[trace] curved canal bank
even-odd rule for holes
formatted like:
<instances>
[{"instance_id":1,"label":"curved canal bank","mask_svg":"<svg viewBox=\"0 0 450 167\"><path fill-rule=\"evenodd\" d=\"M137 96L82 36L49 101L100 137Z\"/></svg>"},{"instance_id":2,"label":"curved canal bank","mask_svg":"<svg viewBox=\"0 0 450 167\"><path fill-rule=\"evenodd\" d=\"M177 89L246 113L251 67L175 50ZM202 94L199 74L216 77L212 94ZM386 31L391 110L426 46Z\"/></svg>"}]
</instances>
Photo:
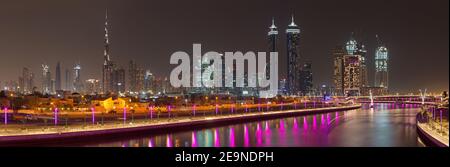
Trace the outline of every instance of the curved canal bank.
<instances>
[{"instance_id":1,"label":"curved canal bank","mask_svg":"<svg viewBox=\"0 0 450 167\"><path fill-rule=\"evenodd\" d=\"M94 140L90 142L76 143L72 143L67 146L108 147L423 147L424 145L418 138L416 130L416 114L421 110L413 105L408 105L376 104L373 108L369 108L369 105L364 105L360 108L346 111L321 113L264 120L258 120L250 122L237 123L173 132L168 131L156 135L143 133L139 136L129 136L107 140Z\"/></svg>"},{"instance_id":2,"label":"curved canal bank","mask_svg":"<svg viewBox=\"0 0 450 167\"><path fill-rule=\"evenodd\" d=\"M417 121L417 130L418 136L423 142L426 146L433 147L449 147L449 140L448 136L446 137L444 137L439 134L435 131L429 128L429 126L425 124L427 123L422 123L420 122L421 118L421 113L418 113L416 117Z\"/></svg>"},{"instance_id":3,"label":"curved canal bank","mask_svg":"<svg viewBox=\"0 0 450 167\"><path fill-rule=\"evenodd\" d=\"M100 127L96 129L70 131L68 132L44 132L37 134L27 134L11 136L0 136L0 146L33 146L56 145L59 143L79 142L103 139L108 139L126 136L138 135L144 132L147 134L157 134L167 132L173 132L198 128L204 128L229 124L255 121L287 117L335 112L351 110L361 108L361 105L357 105L340 107L335 107L312 109L295 110L252 113L237 115L222 116L206 117L200 119L194 118L195 119L187 118L174 121L169 120L166 122L160 123L125 125L122 127Z\"/></svg>"}]
</instances>

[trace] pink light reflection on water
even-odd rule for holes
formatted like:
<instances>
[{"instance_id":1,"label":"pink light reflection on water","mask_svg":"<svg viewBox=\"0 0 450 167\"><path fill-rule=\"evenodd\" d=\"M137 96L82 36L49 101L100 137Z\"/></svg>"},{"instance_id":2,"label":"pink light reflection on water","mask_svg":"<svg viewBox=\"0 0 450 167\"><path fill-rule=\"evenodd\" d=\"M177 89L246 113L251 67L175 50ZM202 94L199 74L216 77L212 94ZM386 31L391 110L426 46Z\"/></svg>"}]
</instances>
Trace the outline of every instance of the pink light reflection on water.
<instances>
[{"instance_id":1,"label":"pink light reflection on water","mask_svg":"<svg viewBox=\"0 0 450 167\"><path fill-rule=\"evenodd\" d=\"M324 125L325 123L324 114L321 114L321 125Z\"/></svg>"},{"instance_id":2,"label":"pink light reflection on water","mask_svg":"<svg viewBox=\"0 0 450 167\"><path fill-rule=\"evenodd\" d=\"M173 147L173 145L172 140L170 135L167 135L166 138L166 147Z\"/></svg>"},{"instance_id":3,"label":"pink light reflection on water","mask_svg":"<svg viewBox=\"0 0 450 167\"><path fill-rule=\"evenodd\" d=\"M326 115L327 123L327 125L330 124L331 120L330 119L330 114L328 112Z\"/></svg>"},{"instance_id":4,"label":"pink light reflection on water","mask_svg":"<svg viewBox=\"0 0 450 167\"><path fill-rule=\"evenodd\" d=\"M316 115L314 115L313 118L313 129L315 130L317 128L317 124Z\"/></svg>"},{"instance_id":5,"label":"pink light reflection on water","mask_svg":"<svg viewBox=\"0 0 450 167\"><path fill-rule=\"evenodd\" d=\"M265 121L265 142L269 145L271 141L270 135L271 133L269 121Z\"/></svg>"},{"instance_id":6,"label":"pink light reflection on water","mask_svg":"<svg viewBox=\"0 0 450 167\"><path fill-rule=\"evenodd\" d=\"M151 137L148 142L148 147L154 147L153 140Z\"/></svg>"},{"instance_id":7,"label":"pink light reflection on water","mask_svg":"<svg viewBox=\"0 0 450 167\"><path fill-rule=\"evenodd\" d=\"M191 137L192 142L191 143L191 147L198 147L196 135L196 132L192 132Z\"/></svg>"},{"instance_id":8,"label":"pink light reflection on water","mask_svg":"<svg viewBox=\"0 0 450 167\"><path fill-rule=\"evenodd\" d=\"M257 146L260 146L262 143L262 132L261 123L259 122L258 121L256 130L256 134L255 137L256 135Z\"/></svg>"},{"instance_id":9,"label":"pink light reflection on water","mask_svg":"<svg viewBox=\"0 0 450 167\"><path fill-rule=\"evenodd\" d=\"M293 121L293 129L296 130L298 129L298 123L296 118L294 116Z\"/></svg>"},{"instance_id":10,"label":"pink light reflection on water","mask_svg":"<svg viewBox=\"0 0 450 167\"><path fill-rule=\"evenodd\" d=\"M337 111L335 114L335 121L337 125L339 122L339 116Z\"/></svg>"},{"instance_id":11,"label":"pink light reflection on water","mask_svg":"<svg viewBox=\"0 0 450 167\"><path fill-rule=\"evenodd\" d=\"M268 121L265 121L265 131L270 131L270 126Z\"/></svg>"},{"instance_id":12,"label":"pink light reflection on water","mask_svg":"<svg viewBox=\"0 0 450 167\"><path fill-rule=\"evenodd\" d=\"M214 131L214 146L216 147L220 147L220 139L219 132L217 128L215 128Z\"/></svg>"},{"instance_id":13,"label":"pink light reflection on water","mask_svg":"<svg viewBox=\"0 0 450 167\"><path fill-rule=\"evenodd\" d=\"M245 123L244 128L244 147L249 147L250 146L249 135L249 131L247 126Z\"/></svg>"},{"instance_id":14,"label":"pink light reflection on water","mask_svg":"<svg viewBox=\"0 0 450 167\"><path fill-rule=\"evenodd\" d=\"M304 117L303 118L303 129L306 131L308 129L308 125L306 116Z\"/></svg>"},{"instance_id":15,"label":"pink light reflection on water","mask_svg":"<svg viewBox=\"0 0 450 167\"><path fill-rule=\"evenodd\" d=\"M279 128L281 132L284 132L285 130L285 124L283 119L280 119L280 128Z\"/></svg>"},{"instance_id":16,"label":"pink light reflection on water","mask_svg":"<svg viewBox=\"0 0 450 167\"><path fill-rule=\"evenodd\" d=\"M284 119L280 119L279 127L278 131L279 137L279 143L282 144L287 144L286 139L286 128L288 127L286 127Z\"/></svg>"},{"instance_id":17,"label":"pink light reflection on water","mask_svg":"<svg viewBox=\"0 0 450 167\"><path fill-rule=\"evenodd\" d=\"M228 146L233 147L235 147L235 132L234 127L230 127L230 132L228 133L230 133L229 137L229 141L230 145Z\"/></svg>"}]
</instances>

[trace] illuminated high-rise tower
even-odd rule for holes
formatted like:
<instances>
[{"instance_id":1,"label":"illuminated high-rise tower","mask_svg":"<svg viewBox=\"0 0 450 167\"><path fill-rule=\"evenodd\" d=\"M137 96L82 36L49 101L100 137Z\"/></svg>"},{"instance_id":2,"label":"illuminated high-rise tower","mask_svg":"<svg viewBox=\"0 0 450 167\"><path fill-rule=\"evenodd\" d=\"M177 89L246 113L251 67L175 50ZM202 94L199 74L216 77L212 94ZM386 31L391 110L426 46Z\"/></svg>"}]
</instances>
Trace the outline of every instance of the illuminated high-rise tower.
<instances>
[{"instance_id":1,"label":"illuminated high-rise tower","mask_svg":"<svg viewBox=\"0 0 450 167\"><path fill-rule=\"evenodd\" d=\"M81 92L83 87L83 84L81 78L81 68L80 64L76 64L74 68L74 72L73 91L76 92Z\"/></svg>"},{"instance_id":2,"label":"illuminated high-rise tower","mask_svg":"<svg viewBox=\"0 0 450 167\"><path fill-rule=\"evenodd\" d=\"M278 32L277 27L276 27L274 22L275 22L273 17L272 20L272 24L269 28L268 36L269 40L269 51L272 52L276 52L278 51L277 46L277 40Z\"/></svg>"},{"instance_id":3,"label":"illuminated high-rise tower","mask_svg":"<svg viewBox=\"0 0 450 167\"><path fill-rule=\"evenodd\" d=\"M376 48L375 57L375 86L378 87L382 87L388 89L388 49L378 40L378 47ZM378 35L377 34L377 39L378 39Z\"/></svg>"},{"instance_id":4,"label":"illuminated high-rise tower","mask_svg":"<svg viewBox=\"0 0 450 167\"><path fill-rule=\"evenodd\" d=\"M358 44L358 49L355 53L357 54L355 55L360 55L361 57L361 71L360 75L361 79L361 86L363 87L367 87L369 86L368 81L368 71L366 63L366 56L367 50L366 50L364 45L362 44Z\"/></svg>"},{"instance_id":5,"label":"illuminated high-rise tower","mask_svg":"<svg viewBox=\"0 0 450 167\"><path fill-rule=\"evenodd\" d=\"M45 64L43 64L42 67L42 93L45 94L50 94L51 92L51 74L49 68L49 66Z\"/></svg>"},{"instance_id":6,"label":"illuminated high-rise tower","mask_svg":"<svg viewBox=\"0 0 450 167\"><path fill-rule=\"evenodd\" d=\"M277 27L276 27L274 22L275 22L273 17L272 20L272 24L269 28L268 36L269 44L269 52L278 52L277 44L277 40L278 32ZM266 78L268 79L270 76L270 62L269 64L270 58L270 53L266 58Z\"/></svg>"},{"instance_id":7,"label":"illuminated high-rise tower","mask_svg":"<svg viewBox=\"0 0 450 167\"><path fill-rule=\"evenodd\" d=\"M60 62L58 61L56 66L55 77L55 89L56 91L61 90L62 90L61 87L61 71Z\"/></svg>"},{"instance_id":8,"label":"illuminated high-rise tower","mask_svg":"<svg viewBox=\"0 0 450 167\"><path fill-rule=\"evenodd\" d=\"M299 47L300 31L299 27L295 24L294 20L294 16L292 16L292 19L290 24L286 30L287 38L287 81L286 85L287 93L291 95L295 95L299 93L300 83L300 67L301 69L300 62Z\"/></svg>"},{"instance_id":9,"label":"illuminated high-rise tower","mask_svg":"<svg viewBox=\"0 0 450 167\"><path fill-rule=\"evenodd\" d=\"M114 65L110 58L109 49L109 41L108 18L108 14L106 10L105 22L104 29L105 34L104 39L104 61L102 73L102 93L107 93L111 91L112 87L112 75L114 67Z\"/></svg>"},{"instance_id":10,"label":"illuminated high-rise tower","mask_svg":"<svg viewBox=\"0 0 450 167\"><path fill-rule=\"evenodd\" d=\"M129 66L128 74L129 82L128 91L133 92L133 93L140 92L144 90L144 77L145 73L143 68L139 67L138 66L135 61L130 61Z\"/></svg>"},{"instance_id":11,"label":"illuminated high-rise tower","mask_svg":"<svg viewBox=\"0 0 450 167\"><path fill-rule=\"evenodd\" d=\"M344 71L344 55L346 55L346 51L343 46L335 46L337 47L333 48L332 53L334 60L333 83L334 81L335 90L334 95L344 95Z\"/></svg>"},{"instance_id":12,"label":"illuminated high-rise tower","mask_svg":"<svg viewBox=\"0 0 450 167\"><path fill-rule=\"evenodd\" d=\"M349 41L347 42L345 47L348 55L352 55L356 53L355 52L359 49L357 47L357 43L353 36L353 32L352 34Z\"/></svg>"}]
</instances>

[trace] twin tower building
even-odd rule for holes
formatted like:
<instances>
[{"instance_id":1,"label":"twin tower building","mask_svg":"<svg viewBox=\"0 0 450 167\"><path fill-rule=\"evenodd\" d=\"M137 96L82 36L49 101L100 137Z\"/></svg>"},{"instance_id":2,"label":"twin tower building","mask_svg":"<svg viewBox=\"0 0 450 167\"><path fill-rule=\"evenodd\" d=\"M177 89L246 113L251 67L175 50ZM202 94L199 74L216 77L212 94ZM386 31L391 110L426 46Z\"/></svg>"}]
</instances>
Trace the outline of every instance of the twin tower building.
<instances>
[{"instance_id":1,"label":"twin tower building","mask_svg":"<svg viewBox=\"0 0 450 167\"><path fill-rule=\"evenodd\" d=\"M312 76L311 63L305 61L304 64L301 64L301 59L299 51L300 41L300 29L294 20L294 16L292 16L291 21L286 30L286 40L287 68L287 78L280 81L280 94L289 95L308 95L312 90L313 85L312 82ZM272 24L269 28L268 36L269 40L269 52L277 52L279 51L277 46L278 42L278 30L275 24L274 18L272 20Z\"/></svg>"},{"instance_id":2,"label":"twin tower building","mask_svg":"<svg viewBox=\"0 0 450 167\"><path fill-rule=\"evenodd\" d=\"M337 46L332 52L334 59L334 73L333 77L335 88L334 95L355 96L367 96L371 93L374 95L384 95L388 93L388 51L384 44L380 42L377 35L378 45L375 50L375 57L374 62L375 68L374 83L373 85L369 84L368 75L368 68L366 60L367 56L367 51L364 45L360 43L358 43L352 35L349 41L345 43L345 46Z\"/></svg>"},{"instance_id":3,"label":"twin tower building","mask_svg":"<svg viewBox=\"0 0 450 167\"><path fill-rule=\"evenodd\" d=\"M335 95L369 95L371 91L375 95L384 95L388 93L389 84L388 75L388 49L379 39L377 34L377 46L375 50L374 63L375 67L374 84L369 84L368 66L366 61L367 55L367 51L365 47L362 43L358 43L352 35L349 41L345 43L345 46L337 46L332 52L334 59L334 74L333 78L334 84L334 89L330 92ZM315 92L313 88L312 77L311 63L301 59L299 51L300 28L294 23L294 18L292 15L291 23L287 26L286 32L287 78L280 81L280 93L286 95L310 95ZM269 38L269 52L277 52L277 42L278 31L273 19L272 24L269 28L268 36Z\"/></svg>"}]
</instances>

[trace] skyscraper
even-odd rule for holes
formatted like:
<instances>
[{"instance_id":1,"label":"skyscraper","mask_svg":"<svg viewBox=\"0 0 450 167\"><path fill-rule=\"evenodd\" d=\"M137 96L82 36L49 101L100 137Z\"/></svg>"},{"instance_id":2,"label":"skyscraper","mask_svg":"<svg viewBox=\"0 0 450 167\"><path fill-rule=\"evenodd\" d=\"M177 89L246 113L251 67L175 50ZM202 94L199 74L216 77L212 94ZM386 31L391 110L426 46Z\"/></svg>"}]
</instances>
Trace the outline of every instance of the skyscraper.
<instances>
[{"instance_id":1,"label":"skyscraper","mask_svg":"<svg viewBox=\"0 0 450 167\"><path fill-rule=\"evenodd\" d=\"M56 91L61 90L62 90L61 87L61 71L60 62L58 61L56 66L55 75L55 87Z\"/></svg>"},{"instance_id":2,"label":"skyscraper","mask_svg":"<svg viewBox=\"0 0 450 167\"><path fill-rule=\"evenodd\" d=\"M19 80L20 90L23 94L27 94L32 93L34 85L34 76L32 72L27 68L25 67L22 72L22 77L19 77Z\"/></svg>"},{"instance_id":3,"label":"skyscraper","mask_svg":"<svg viewBox=\"0 0 450 167\"><path fill-rule=\"evenodd\" d=\"M299 48L300 30L294 21L294 17L292 16L291 24L290 24L286 30L287 38L287 81L286 85L288 94L293 95L295 95L299 93L300 81L300 61Z\"/></svg>"},{"instance_id":4,"label":"skyscraper","mask_svg":"<svg viewBox=\"0 0 450 167\"><path fill-rule=\"evenodd\" d=\"M378 40L378 46L375 53L375 86L378 87L382 87L388 89L388 49ZM378 35L377 38L378 39Z\"/></svg>"},{"instance_id":5,"label":"skyscraper","mask_svg":"<svg viewBox=\"0 0 450 167\"><path fill-rule=\"evenodd\" d=\"M335 95L343 95L344 91L343 79L344 75L343 76L344 66L344 56L346 53L346 52L343 46L337 46L332 50L332 54L334 58L334 63L333 80L335 88Z\"/></svg>"},{"instance_id":6,"label":"skyscraper","mask_svg":"<svg viewBox=\"0 0 450 167\"><path fill-rule=\"evenodd\" d=\"M301 80L300 87L300 91L302 95L307 95L311 93L313 89L313 79L312 66L310 62L305 62L301 70L300 77L300 82Z\"/></svg>"},{"instance_id":7,"label":"skyscraper","mask_svg":"<svg viewBox=\"0 0 450 167\"><path fill-rule=\"evenodd\" d=\"M51 92L51 74L49 68L49 66L44 64L42 66L42 93L45 94L50 94Z\"/></svg>"},{"instance_id":8,"label":"skyscraper","mask_svg":"<svg viewBox=\"0 0 450 167\"><path fill-rule=\"evenodd\" d=\"M76 92L82 92L83 87L83 83L81 79L81 68L80 64L76 64L74 68L74 72L73 91Z\"/></svg>"},{"instance_id":9,"label":"skyscraper","mask_svg":"<svg viewBox=\"0 0 450 167\"><path fill-rule=\"evenodd\" d=\"M346 50L348 55L359 55L360 59L360 77L361 87L368 87L368 76L366 62L366 56L367 50L366 50L364 45L360 42L359 43L356 41L354 36L352 32L350 39L346 44Z\"/></svg>"},{"instance_id":10,"label":"skyscraper","mask_svg":"<svg viewBox=\"0 0 450 167\"><path fill-rule=\"evenodd\" d=\"M155 93L154 90L155 92L154 83L154 77L150 70L146 70L144 78L144 89L146 92L150 92Z\"/></svg>"},{"instance_id":11,"label":"skyscraper","mask_svg":"<svg viewBox=\"0 0 450 167\"><path fill-rule=\"evenodd\" d=\"M72 90L71 74L69 69L65 69L65 90Z\"/></svg>"},{"instance_id":12,"label":"skyscraper","mask_svg":"<svg viewBox=\"0 0 450 167\"><path fill-rule=\"evenodd\" d=\"M268 36L269 46L269 52L278 52L277 41L278 31L276 26L275 25L273 17L272 19L272 24L269 28ZM269 53L266 57L266 78L269 79L270 75L270 62L269 64L270 59L270 55Z\"/></svg>"},{"instance_id":13,"label":"skyscraper","mask_svg":"<svg viewBox=\"0 0 450 167\"><path fill-rule=\"evenodd\" d=\"M107 93L111 91L112 89L112 75L114 68L114 63L110 60L109 47L109 39L108 20L108 14L106 10L105 22L104 29L105 34L104 39L104 62L102 72L102 93Z\"/></svg>"},{"instance_id":14,"label":"skyscraper","mask_svg":"<svg viewBox=\"0 0 450 167\"><path fill-rule=\"evenodd\" d=\"M361 86L364 87L369 87L368 76L368 71L366 63L366 56L367 50L365 49L365 45L361 44L358 44L357 47L357 52L356 50L355 55L360 55L361 57L361 66L360 64L361 71L360 75L361 81Z\"/></svg>"},{"instance_id":15,"label":"skyscraper","mask_svg":"<svg viewBox=\"0 0 450 167\"><path fill-rule=\"evenodd\" d=\"M112 88L111 92L119 94L124 93L125 93L125 84L126 80L125 75L125 69L121 68L118 68L113 70L111 78L112 84Z\"/></svg>"},{"instance_id":16,"label":"skyscraper","mask_svg":"<svg viewBox=\"0 0 450 167\"><path fill-rule=\"evenodd\" d=\"M144 90L144 71L142 68L138 67L136 63L134 61L130 61L129 66L129 71L128 75L129 79L129 91L132 92L140 92Z\"/></svg>"},{"instance_id":17,"label":"skyscraper","mask_svg":"<svg viewBox=\"0 0 450 167\"><path fill-rule=\"evenodd\" d=\"M333 51L334 61L334 75L333 77L335 88L337 95L360 95L362 88L368 87L368 83L367 68L365 60L366 52L365 46L357 43L352 34L349 41L345 42L345 49L340 46L336 47Z\"/></svg>"},{"instance_id":18,"label":"skyscraper","mask_svg":"<svg viewBox=\"0 0 450 167\"><path fill-rule=\"evenodd\" d=\"M355 95L359 95L361 90L361 56L359 55L344 55L343 62L343 87L344 95L350 95L354 96Z\"/></svg>"},{"instance_id":19,"label":"skyscraper","mask_svg":"<svg viewBox=\"0 0 450 167\"><path fill-rule=\"evenodd\" d=\"M98 91L99 85L99 81L96 79L89 79L85 81L85 90L86 94L96 94Z\"/></svg>"}]
</instances>

